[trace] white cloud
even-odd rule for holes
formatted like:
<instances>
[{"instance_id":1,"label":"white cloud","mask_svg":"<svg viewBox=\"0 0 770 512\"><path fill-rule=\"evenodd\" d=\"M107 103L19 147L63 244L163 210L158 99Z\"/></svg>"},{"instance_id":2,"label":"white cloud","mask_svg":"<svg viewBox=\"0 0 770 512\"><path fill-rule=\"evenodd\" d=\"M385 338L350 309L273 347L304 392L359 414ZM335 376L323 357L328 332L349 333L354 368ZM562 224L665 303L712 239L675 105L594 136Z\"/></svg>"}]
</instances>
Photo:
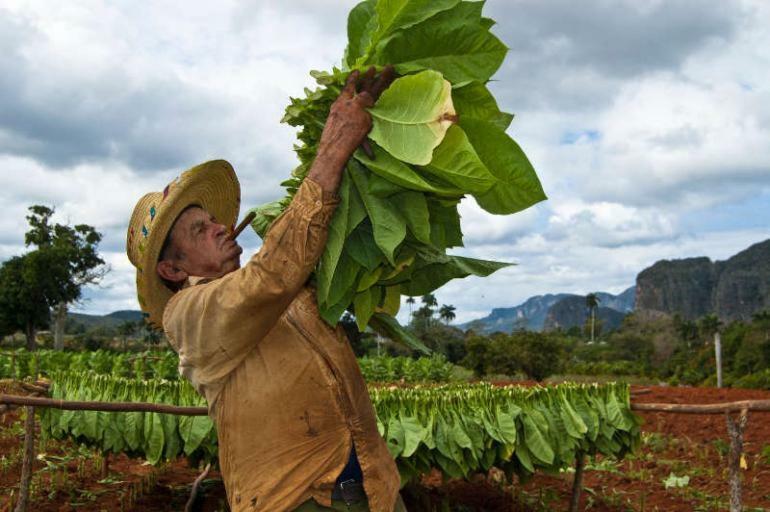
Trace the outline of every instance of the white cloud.
<instances>
[{"instance_id":1,"label":"white cloud","mask_svg":"<svg viewBox=\"0 0 770 512\"><path fill-rule=\"evenodd\" d=\"M770 53L769 4L761 1L735 1L706 4L685 0L638 2L556 2L489 0L485 11L499 22L494 30L512 49L492 88L502 108L517 113L509 133L521 144L538 172L549 200L515 216L490 216L469 199L460 206L467 247L455 253L519 263L486 279L471 278L445 286L437 294L441 302L457 305L458 322L482 315L492 308L515 305L530 296L551 292L623 291L641 269L659 259L690 256L727 257L770 234L737 213L723 218L717 228L691 220L707 207L713 212L770 195ZM37 202L57 206L57 220L92 224L105 235L102 247L113 269L102 287L90 290L83 310L104 313L116 309L135 309L133 270L123 253L126 222L136 201L144 192L159 190L183 169L210 158L228 158L241 178L245 206L282 196L279 184L295 165L293 128L278 123L290 95L301 95L303 87L312 86L309 69L327 69L339 62L345 43L345 14L357 1L206 2L126 4L89 1L42 3L7 0L0 9L0 171L0 197L5 210L0 222L0 259L22 252L26 207ZM258 246L255 235L243 235L246 246Z\"/></svg>"},{"instance_id":2,"label":"white cloud","mask_svg":"<svg viewBox=\"0 0 770 512\"><path fill-rule=\"evenodd\" d=\"M675 226L671 219L656 209L643 209L610 202L584 203L580 201L568 201L553 206L553 214L549 220L547 236L552 239L568 239L574 243L592 246L614 246L660 240L674 236Z\"/></svg>"}]
</instances>

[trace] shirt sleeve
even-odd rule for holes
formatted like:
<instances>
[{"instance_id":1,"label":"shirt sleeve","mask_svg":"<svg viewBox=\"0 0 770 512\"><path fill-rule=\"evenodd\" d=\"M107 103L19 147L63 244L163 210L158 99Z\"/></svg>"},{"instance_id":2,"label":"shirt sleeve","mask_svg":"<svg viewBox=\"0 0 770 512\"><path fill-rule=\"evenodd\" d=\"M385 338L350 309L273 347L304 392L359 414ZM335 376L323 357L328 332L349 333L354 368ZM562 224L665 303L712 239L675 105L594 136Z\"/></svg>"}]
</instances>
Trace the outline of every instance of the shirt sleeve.
<instances>
[{"instance_id":1,"label":"shirt sleeve","mask_svg":"<svg viewBox=\"0 0 770 512\"><path fill-rule=\"evenodd\" d=\"M335 195L324 193L319 184L306 178L287 209L275 220L267 233L262 248L241 268L219 279L186 288L176 294L169 302L164 312L164 328L170 341L180 356L180 371L207 399L211 408L228 374L237 367L248 353L272 328L306 282L323 252L326 240L328 225L339 200Z\"/></svg>"}]
</instances>

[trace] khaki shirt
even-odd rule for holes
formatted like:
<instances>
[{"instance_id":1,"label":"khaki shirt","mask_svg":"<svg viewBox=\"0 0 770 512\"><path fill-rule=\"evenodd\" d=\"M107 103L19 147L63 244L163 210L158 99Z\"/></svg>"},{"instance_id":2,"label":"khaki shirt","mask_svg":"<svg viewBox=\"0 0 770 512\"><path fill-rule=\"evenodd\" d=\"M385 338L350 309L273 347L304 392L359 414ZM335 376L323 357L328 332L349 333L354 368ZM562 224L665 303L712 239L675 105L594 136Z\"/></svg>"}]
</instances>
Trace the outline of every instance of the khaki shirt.
<instances>
[{"instance_id":1,"label":"khaki shirt","mask_svg":"<svg viewBox=\"0 0 770 512\"><path fill-rule=\"evenodd\" d=\"M180 371L207 400L218 430L219 461L232 511L289 511L311 498L328 507L335 481L347 462L354 441L371 511L391 512L397 499L400 482L399 473L377 429L374 410L354 354L341 327L331 328L320 318L313 291L305 285L325 246L328 224L338 201L324 198L319 184L306 178L288 209L273 224L260 251L242 268L216 280L190 279L187 287L173 296L166 307L163 322L168 339L180 357Z\"/></svg>"}]
</instances>

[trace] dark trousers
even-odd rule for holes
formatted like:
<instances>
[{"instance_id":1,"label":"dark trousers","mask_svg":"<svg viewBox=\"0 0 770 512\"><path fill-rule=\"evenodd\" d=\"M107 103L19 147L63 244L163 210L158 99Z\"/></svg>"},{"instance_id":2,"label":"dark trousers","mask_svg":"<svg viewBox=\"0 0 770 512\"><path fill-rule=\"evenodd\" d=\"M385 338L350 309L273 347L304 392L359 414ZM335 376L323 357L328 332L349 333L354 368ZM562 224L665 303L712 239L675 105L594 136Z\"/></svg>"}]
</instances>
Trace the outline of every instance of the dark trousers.
<instances>
[{"instance_id":1,"label":"dark trousers","mask_svg":"<svg viewBox=\"0 0 770 512\"><path fill-rule=\"evenodd\" d=\"M312 499L309 499L293 511L296 512L326 512L330 511L347 512L369 512L368 504L365 500L361 502L352 505L348 505L343 501L333 499L331 508L322 506ZM399 495L393 512L407 512L402 499Z\"/></svg>"}]
</instances>

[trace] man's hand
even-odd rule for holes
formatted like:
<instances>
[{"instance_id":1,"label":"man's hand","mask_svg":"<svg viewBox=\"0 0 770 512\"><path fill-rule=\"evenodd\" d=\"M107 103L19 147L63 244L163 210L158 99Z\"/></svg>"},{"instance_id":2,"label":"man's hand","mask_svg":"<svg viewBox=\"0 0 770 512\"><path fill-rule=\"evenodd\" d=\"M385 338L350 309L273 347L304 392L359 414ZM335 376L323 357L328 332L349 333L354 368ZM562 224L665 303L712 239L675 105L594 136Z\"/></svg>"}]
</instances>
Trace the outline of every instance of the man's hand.
<instances>
[{"instance_id":1,"label":"man's hand","mask_svg":"<svg viewBox=\"0 0 770 512\"><path fill-rule=\"evenodd\" d=\"M375 68L371 67L361 76L357 69L350 74L340 95L332 105L320 140L318 152L308 176L321 184L324 190L335 192L341 177L341 171L357 147L365 143L365 139L372 126L371 116L366 109L372 107L381 94L394 80L395 74L392 66L386 66L378 76ZM363 146L370 151L368 145Z\"/></svg>"},{"instance_id":2,"label":"man's hand","mask_svg":"<svg viewBox=\"0 0 770 512\"><path fill-rule=\"evenodd\" d=\"M345 86L337 100L333 103L319 144L319 153L326 149L325 145L335 145L348 159L359 145L363 142L372 125L371 115L365 109L372 107L382 93L394 79L394 70L392 66L386 66L379 75L375 77L376 71L372 65L359 79L359 70L354 71L349 75ZM358 92L356 87L359 83Z\"/></svg>"}]
</instances>

